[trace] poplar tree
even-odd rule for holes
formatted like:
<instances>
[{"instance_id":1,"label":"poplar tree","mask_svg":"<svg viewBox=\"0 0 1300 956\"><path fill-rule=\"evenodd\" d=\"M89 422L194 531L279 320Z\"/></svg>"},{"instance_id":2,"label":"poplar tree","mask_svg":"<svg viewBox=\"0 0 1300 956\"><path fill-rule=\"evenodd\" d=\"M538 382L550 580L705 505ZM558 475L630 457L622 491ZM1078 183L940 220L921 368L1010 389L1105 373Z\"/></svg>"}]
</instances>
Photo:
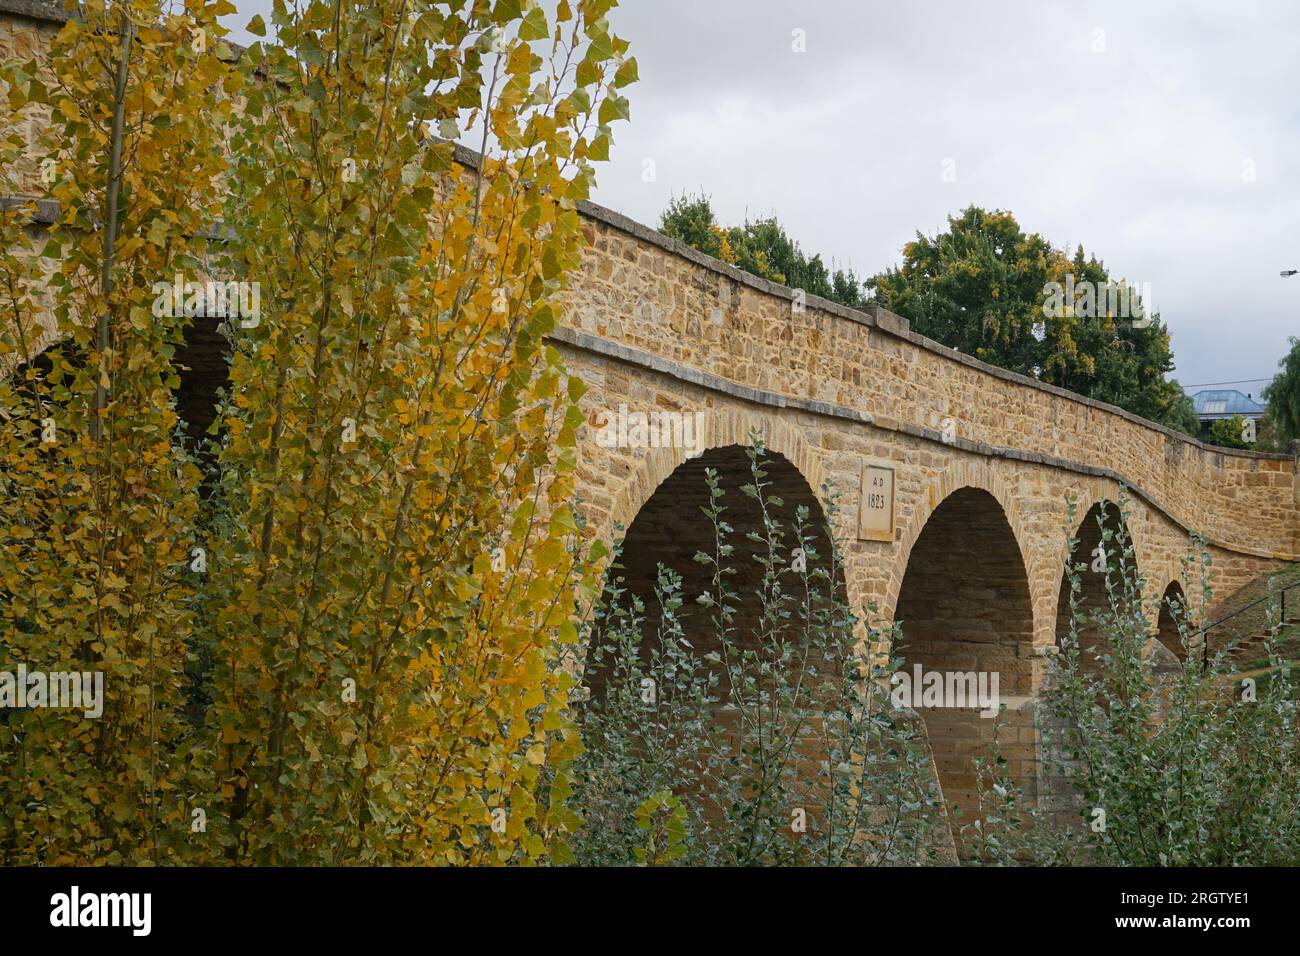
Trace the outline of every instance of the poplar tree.
<instances>
[{"instance_id":1,"label":"poplar tree","mask_svg":"<svg viewBox=\"0 0 1300 956\"><path fill-rule=\"evenodd\" d=\"M628 115L618 88L635 79L635 65L604 19L611 0L560 3L550 17L538 4L509 1L438 4L416 0L312 2L295 9L277 0L271 15L275 43L255 43L240 60L249 97L231 135L232 175L225 220L234 235L227 272L260 287L261 318L230 323L234 342L228 396L218 418L220 483L212 529L213 588L203 608L204 658L213 661L207 729L215 741L205 799L217 807L221 853L240 862L539 862L551 858L573 826L555 789L543 792L542 766L562 767L578 744L566 701L573 678L557 665L561 643L577 639L571 619L581 589L594 590L571 504L580 383L569 378L545 337L558 323L557 295L579 261L582 239L577 203L590 193L594 161L607 157L611 123ZM451 142L473 136L477 157Z\"/></svg>"},{"instance_id":2,"label":"poplar tree","mask_svg":"<svg viewBox=\"0 0 1300 956\"><path fill-rule=\"evenodd\" d=\"M93 1L77 9L50 52L54 83L41 83L37 61L9 70L7 93L12 110L49 110L59 218L42 249L28 208L6 211L0 262L5 421L0 429L0 647L4 662L105 672L107 705L99 721L49 709L7 710L0 728L0 860L7 863L231 862L236 863L536 863L566 859L568 764L579 745L561 651L577 640L574 606L594 600L601 548L589 545L573 500L581 386L546 340L583 241L578 209L629 105L620 90L636 79L636 65L605 19L614 0L562 1L545 9L530 0L274 2L271 39L233 56L217 18L235 12L228 2ZM193 318L174 293L177 281L236 283L220 328L229 342L229 375L203 455L196 457L176 415L177 354ZM27 147L10 136L5 159Z\"/></svg>"},{"instance_id":3,"label":"poplar tree","mask_svg":"<svg viewBox=\"0 0 1300 956\"><path fill-rule=\"evenodd\" d=\"M185 769L175 756L185 734L180 715L195 576L188 568L197 512L198 469L174 440L177 419L171 395L179 374L174 357L188 321L182 311L153 312L153 284L163 276L196 269L205 245L205 228L219 213L222 158L209 129L229 113L229 98L213 98L213 89L232 82L216 17L234 10L228 2L195 0L165 12L155 0L82 3L53 40L47 72L36 62L14 65L7 76L9 105L15 115L44 110L51 116L46 148L48 194L61 211L42 246L29 226L30 207L5 214L0 282L4 312L0 340L7 376L0 384L0 403L7 415L0 432L0 646L5 669L101 673L105 697L102 716L44 706L4 710L0 723L0 857L6 863L137 863L166 861L178 811L172 796ZM23 145L9 139L5 169Z\"/></svg>"}]
</instances>

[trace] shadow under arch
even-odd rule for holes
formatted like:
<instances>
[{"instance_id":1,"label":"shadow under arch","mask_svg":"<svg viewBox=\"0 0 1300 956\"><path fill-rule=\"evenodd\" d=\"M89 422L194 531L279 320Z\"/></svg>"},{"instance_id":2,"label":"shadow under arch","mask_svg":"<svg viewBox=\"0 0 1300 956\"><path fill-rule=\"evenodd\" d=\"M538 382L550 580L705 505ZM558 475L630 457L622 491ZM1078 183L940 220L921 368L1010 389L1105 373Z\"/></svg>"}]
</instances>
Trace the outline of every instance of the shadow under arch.
<instances>
[{"instance_id":1,"label":"shadow under arch","mask_svg":"<svg viewBox=\"0 0 1300 956\"><path fill-rule=\"evenodd\" d=\"M1187 599L1181 583L1176 579L1171 580L1161 595L1158 614L1156 636L1160 643L1180 660L1185 660L1187 655L1179 629L1179 621L1186 622L1186 626L1190 629Z\"/></svg>"},{"instance_id":2,"label":"shadow under arch","mask_svg":"<svg viewBox=\"0 0 1300 956\"><path fill-rule=\"evenodd\" d=\"M987 754L993 739L994 715L976 701L953 695L948 689L983 680L991 693L996 679L997 697L1010 710L1032 693L1034 620L1030 583L1022 552L1011 523L999 500L987 490L969 486L955 489L931 512L909 554L893 618L902 628L904 672L912 678L914 707L924 720L945 801L958 806L966 822L976 815L978 804L975 757ZM1037 757L1031 718L1016 711L1003 716L1013 730L1000 741L999 751L1008 761L1008 772L1030 797L1036 792ZM915 681L918 666L923 680L932 672L941 675L945 690L936 707L916 692Z\"/></svg>"},{"instance_id":3,"label":"shadow under arch","mask_svg":"<svg viewBox=\"0 0 1300 956\"><path fill-rule=\"evenodd\" d=\"M623 590L621 604L640 597L644 607L642 654L652 653L662 612L654 596L661 564L680 574L683 605L677 613L687 640L699 658L722 650L709 609L695 602L700 595L712 591L713 569L694 560L697 552L715 553L715 529L703 509L710 503L705 469L716 470L722 491L723 519L734 529L726 539L735 549L727 560L735 572L726 580L739 599L731 643L749 642L762 611L761 593L764 570L758 559L766 553L766 543L749 540L747 535L763 533L763 513L757 500L741 489L753 482L748 447L736 444L712 448L677 465L641 506L624 535L618 561L607 570L604 597L608 601L615 580ZM826 515L819 498L797 466L782 454L766 449L758 460L766 476L769 514L783 525L785 557L789 558L797 543L793 533L798 508L807 508L807 525L815 552L807 564L826 560L831 552ZM609 678L610 658L595 666L584 667L583 681L593 700L599 699ZM719 696L725 700L726 669L714 666L719 678ZM833 585L842 598L846 592L842 566ZM593 645L602 641L599 626L592 635ZM592 647L587 647L587 660L592 661Z\"/></svg>"},{"instance_id":4,"label":"shadow under arch","mask_svg":"<svg viewBox=\"0 0 1300 956\"><path fill-rule=\"evenodd\" d=\"M1136 554L1126 521L1118 504L1110 499L1099 499L1091 505L1081 519L1074 534L1076 540L1062 574L1058 594L1055 635L1057 648L1070 633L1072 615L1077 615L1079 667L1094 674L1101 670L1101 658L1108 649L1108 641L1101 625L1093 620L1094 614L1107 608L1110 600L1106 588L1107 566L1118 563L1119 555L1126 550L1134 550L1127 561L1127 574L1137 574ZM1068 571L1070 567L1081 567L1076 607L1071 610L1071 589ZM1105 541L1103 531L1111 536Z\"/></svg>"}]
</instances>

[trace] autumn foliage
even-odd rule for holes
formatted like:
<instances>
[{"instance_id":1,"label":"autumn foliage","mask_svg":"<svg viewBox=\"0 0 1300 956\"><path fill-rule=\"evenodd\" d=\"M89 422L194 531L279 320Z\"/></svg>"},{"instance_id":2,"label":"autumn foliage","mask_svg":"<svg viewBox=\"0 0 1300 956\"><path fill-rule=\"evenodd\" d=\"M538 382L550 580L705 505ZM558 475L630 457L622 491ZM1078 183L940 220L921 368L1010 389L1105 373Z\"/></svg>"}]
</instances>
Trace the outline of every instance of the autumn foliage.
<instances>
[{"instance_id":1,"label":"autumn foliage","mask_svg":"<svg viewBox=\"0 0 1300 956\"><path fill-rule=\"evenodd\" d=\"M11 71L10 108L50 107L60 220L38 241L20 210L7 214L0 270L8 377L0 387L8 418L0 432L0 660L49 669L103 671L108 705L99 720L55 709L9 710L0 724L1 860L21 862L470 863L563 861L575 818L566 808L567 766L578 746L560 649L577 638L572 609L595 594L593 555L572 510L577 383L544 338L557 324L556 296L582 250L577 201L586 197L637 68L604 20L612 0L543 7L519 0L442 4L411 0L273 5L273 39L234 55L217 20L233 6L192 0L173 12L135 0L88 6L61 31L50 54L55 83L39 83L35 63ZM226 312L230 378L204 449L187 442L176 415L177 352L192 318L157 294L177 274L255 287L256 313ZM37 357L33 322L43 289L52 301L57 341ZM42 278L35 242L45 240L54 278ZM52 417L57 439L44 441L41 422ZM480 156L452 145L472 136Z\"/></svg>"}]
</instances>

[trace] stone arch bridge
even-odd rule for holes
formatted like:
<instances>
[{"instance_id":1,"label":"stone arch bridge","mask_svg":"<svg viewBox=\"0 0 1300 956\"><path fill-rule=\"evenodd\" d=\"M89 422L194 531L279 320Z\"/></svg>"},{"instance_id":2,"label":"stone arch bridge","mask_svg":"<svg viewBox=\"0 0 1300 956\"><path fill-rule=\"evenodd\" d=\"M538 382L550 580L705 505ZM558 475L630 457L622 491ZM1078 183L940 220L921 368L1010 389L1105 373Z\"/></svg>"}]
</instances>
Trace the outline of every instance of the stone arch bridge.
<instances>
[{"instance_id":1,"label":"stone arch bridge","mask_svg":"<svg viewBox=\"0 0 1300 956\"><path fill-rule=\"evenodd\" d=\"M596 204L583 203L588 249L567 297L565 314L552 339L590 389L582 401L592 423L580 448L580 489L589 518L606 537L631 524L661 485L702 450L744 446L755 429L821 505L822 483L832 481L841 498L834 528L847 560L846 584L855 605L875 601L885 615L894 613L915 550L937 517L949 516L952 545L993 520L1020 564L1034 617L1021 658L1028 663L1053 644L1070 495L1078 499L1074 529L1098 503L1118 501L1125 486L1127 521L1152 611L1171 582L1181 581L1189 531L1201 534L1214 561L1211 582L1221 595L1300 553L1300 468L1294 456L1216 448L1108 405L980 362L912 332L906 320L877 307L857 311L751 276ZM685 437L670 448L637 430L635 415L680 413ZM872 478L884 478L884 507L867 508L861 494ZM973 565L999 557L993 541L972 548Z\"/></svg>"},{"instance_id":2,"label":"stone arch bridge","mask_svg":"<svg viewBox=\"0 0 1300 956\"><path fill-rule=\"evenodd\" d=\"M825 484L841 496L831 527L845 559L844 589L855 608L874 603L879 621L902 620L913 658L929 669L990 670L999 673L1003 698L1020 716L1011 771L1032 788L1036 785L1038 731L1031 713L1061 626L1066 533L1078 531L1082 556L1097 543L1092 515L1115 504L1127 487L1127 519L1155 642L1176 653L1164 599L1193 592L1181 569L1191 530L1202 534L1213 560L1210 583L1221 596L1300 552L1300 471L1295 457L1216 449L1120 410L973 360L912 332L904 319L880 309L851 310L743 273L600 206L583 203L587 249L552 340L590 389L582 401L594 425L581 437L579 488L590 524L607 539L627 528L625 562L632 587L646 588L660 560L684 569L703 540L702 469L711 465L734 487L747 464L743 448L756 430L773 454L772 479L785 500L826 512ZM944 796L961 804L972 799L971 756L991 734L988 721L949 711L924 715ZM0 0L0 58L27 58L42 51L66 14L41 0ZM643 441L638 420L676 414L675 441ZM35 182L34 158L18 171ZM1067 500L1074 496L1079 508L1071 520Z\"/></svg>"},{"instance_id":3,"label":"stone arch bridge","mask_svg":"<svg viewBox=\"0 0 1300 956\"><path fill-rule=\"evenodd\" d=\"M914 333L904 319L881 309L852 310L751 276L595 204L583 204L588 248L553 340L589 389L582 402L591 422L579 448L579 489L590 522L607 539L627 531L623 560L630 589L649 593L658 561L688 574L693 553L707 542L702 469L710 465L735 487L749 466L743 449L757 431L774 457L769 470L783 499L826 511L825 484L839 493L832 528L844 557L847 595L857 610L874 603L879 622L902 621L910 659L929 670L996 671L1014 730L1010 772L1033 794L1041 789L1034 704L1060 632L1068 629L1068 586L1063 590L1067 538L1078 535L1077 561L1091 554L1099 539L1095 517L1102 510L1118 521L1116 503L1122 500L1152 631L1152 654L1184 653L1169 612L1170 600L1199 592L1200 582L1184 579L1191 532L1199 532L1213 561L1209 582L1220 597L1300 552L1300 477L1295 456L1217 449L1118 409L974 360ZM972 711L922 712L946 800L964 805L974 801L973 754L982 751L993 730ZM1105 594L1100 577L1084 584L1084 606Z\"/></svg>"}]
</instances>

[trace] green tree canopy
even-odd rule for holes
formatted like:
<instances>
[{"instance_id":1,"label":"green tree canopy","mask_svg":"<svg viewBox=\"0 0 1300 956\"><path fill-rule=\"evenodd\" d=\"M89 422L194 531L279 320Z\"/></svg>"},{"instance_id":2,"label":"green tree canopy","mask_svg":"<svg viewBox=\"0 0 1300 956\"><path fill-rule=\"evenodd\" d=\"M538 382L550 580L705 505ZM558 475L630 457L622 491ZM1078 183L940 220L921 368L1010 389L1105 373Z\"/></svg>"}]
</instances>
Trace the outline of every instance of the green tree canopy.
<instances>
[{"instance_id":1,"label":"green tree canopy","mask_svg":"<svg viewBox=\"0 0 1300 956\"><path fill-rule=\"evenodd\" d=\"M1148 315L1137 290L1111 276L1101 261L1078 248L1072 258L1038 234L1026 234L1009 212L971 207L949 220L948 230L934 236L920 235L905 247L903 263L867 280L879 304L907 318L916 332L994 365L1103 401L1179 430L1195 434L1197 427L1190 400L1179 384L1163 378L1173 367L1170 337L1158 314Z\"/></svg>"},{"instance_id":2,"label":"green tree canopy","mask_svg":"<svg viewBox=\"0 0 1300 956\"><path fill-rule=\"evenodd\" d=\"M1235 415L1227 419L1220 419L1213 421L1208 430L1207 440L1211 444L1219 447L1245 449L1255 448L1255 443L1247 439L1248 432L1246 426L1246 421L1241 415Z\"/></svg>"},{"instance_id":3,"label":"green tree canopy","mask_svg":"<svg viewBox=\"0 0 1300 956\"><path fill-rule=\"evenodd\" d=\"M833 269L825 264L820 255L806 256L773 215L724 229L717 222L708 196L683 196L672 199L661 217L660 231L696 249L753 274L851 307L861 306L866 300L864 285L851 270Z\"/></svg>"},{"instance_id":4,"label":"green tree canopy","mask_svg":"<svg viewBox=\"0 0 1300 956\"><path fill-rule=\"evenodd\" d=\"M1300 438L1300 339L1289 337L1290 350L1278 363L1282 369L1264 389L1263 395L1268 407L1267 415L1278 439L1282 444L1293 439Z\"/></svg>"}]
</instances>

